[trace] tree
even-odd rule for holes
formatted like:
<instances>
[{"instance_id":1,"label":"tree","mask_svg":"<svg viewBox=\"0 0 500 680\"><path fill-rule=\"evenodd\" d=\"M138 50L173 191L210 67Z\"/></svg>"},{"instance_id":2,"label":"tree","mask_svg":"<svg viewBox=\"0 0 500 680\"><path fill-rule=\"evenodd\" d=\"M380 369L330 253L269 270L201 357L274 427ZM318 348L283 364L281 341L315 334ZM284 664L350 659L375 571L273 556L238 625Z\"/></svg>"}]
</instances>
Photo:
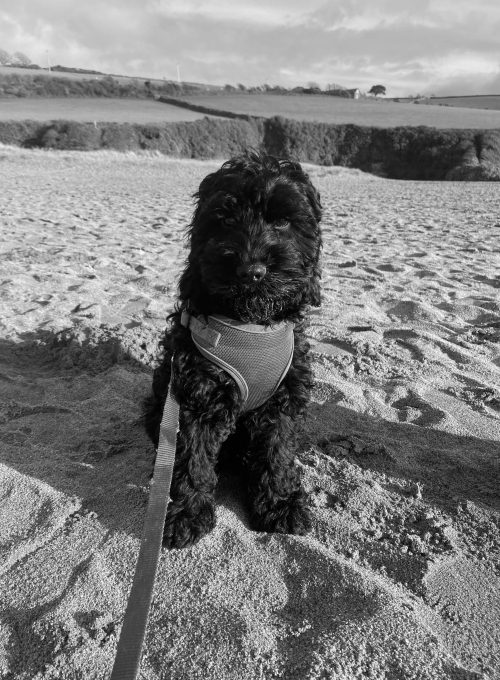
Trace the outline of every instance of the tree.
<instances>
[{"instance_id":1,"label":"tree","mask_svg":"<svg viewBox=\"0 0 500 680\"><path fill-rule=\"evenodd\" d=\"M0 48L0 64L3 65L9 64L11 62L12 58L10 54L4 50Z\"/></svg>"},{"instance_id":2,"label":"tree","mask_svg":"<svg viewBox=\"0 0 500 680\"><path fill-rule=\"evenodd\" d=\"M22 66L28 66L32 63L30 58L28 57L23 53L18 51L14 53L13 57L16 64L18 64Z\"/></svg>"},{"instance_id":3,"label":"tree","mask_svg":"<svg viewBox=\"0 0 500 680\"><path fill-rule=\"evenodd\" d=\"M346 88L345 87L336 83L328 83L326 87L327 91L338 91L343 90Z\"/></svg>"},{"instance_id":4,"label":"tree","mask_svg":"<svg viewBox=\"0 0 500 680\"><path fill-rule=\"evenodd\" d=\"M377 85L372 86L368 93L373 95L376 96L380 95L384 95L386 94L386 90L385 86L379 84Z\"/></svg>"}]
</instances>

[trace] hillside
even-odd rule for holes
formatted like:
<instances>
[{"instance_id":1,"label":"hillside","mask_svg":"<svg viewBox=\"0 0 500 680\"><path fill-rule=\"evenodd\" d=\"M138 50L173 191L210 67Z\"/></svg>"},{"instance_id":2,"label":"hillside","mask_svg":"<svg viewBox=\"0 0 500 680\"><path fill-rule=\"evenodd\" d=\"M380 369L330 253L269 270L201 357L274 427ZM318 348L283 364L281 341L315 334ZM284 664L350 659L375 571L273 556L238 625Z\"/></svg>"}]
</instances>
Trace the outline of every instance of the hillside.
<instances>
[{"instance_id":1,"label":"hillside","mask_svg":"<svg viewBox=\"0 0 500 680\"><path fill-rule=\"evenodd\" d=\"M153 151L175 156L201 159L224 158L254 147L274 155L322 165L340 165L395 179L450 180L500 180L500 111L446 106L425 106L371 98L358 100L322 95L253 93L207 94L184 93L182 99L171 94L178 91L178 84L132 80L126 85L109 76L81 79L68 77L50 78L46 75L5 75L0 72L0 143L31 147L84 150L108 149Z\"/></svg>"},{"instance_id":2,"label":"hillside","mask_svg":"<svg viewBox=\"0 0 500 680\"><path fill-rule=\"evenodd\" d=\"M340 124L350 124L385 128L401 126L419 126L423 125L443 129L500 129L500 111L452 107L426 106L370 98L356 100L330 96L312 95L238 94L228 95L193 95L181 97L188 104L241 114L266 117L279 116L296 120Z\"/></svg>"},{"instance_id":3,"label":"hillside","mask_svg":"<svg viewBox=\"0 0 500 680\"><path fill-rule=\"evenodd\" d=\"M419 102L421 104L442 106L451 107L468 108L477 109L500 110L500 95L476 95L472 96L459 96L433 97L427 98Z\"/></svg>"},{"instance_id":4,"label":"hillside","mask_svg":"<svg viewBox=\"0 0 500 680\"><path fill-rule=\"evenodd\" d=\"M151 98L162 95L190 94L209 91L209 87L188 83L179 84L173 81L120 76L100 75L67 71L55 71L49 72L41 69L35 70L20 68L0 67L0 99L12 97L108 97Z\"/></svg>"},{"instance_id":5,"label":"hillside","mask_svg":"<svg viewBox=\"0 0 500 680\"><path fill-rule=\"evenodd\" d=\"M94 74L77 69L73 70L67 69L62 70L55 67L50 70L43 68L31 68L7 66L0 65L0 76L7 76L12 75L24 77L62 78L79 81L92 79L95 80L101 80L105 78L112 78L121 84L132 83L142 84L146 81L156 84L162 84L175 82L166 79L121 75L98 73ZM185 82L183 86L187 88L195 87L210 92L216 92L222 89L220 86L205 84Z\"/></svg>"}]
</instances>

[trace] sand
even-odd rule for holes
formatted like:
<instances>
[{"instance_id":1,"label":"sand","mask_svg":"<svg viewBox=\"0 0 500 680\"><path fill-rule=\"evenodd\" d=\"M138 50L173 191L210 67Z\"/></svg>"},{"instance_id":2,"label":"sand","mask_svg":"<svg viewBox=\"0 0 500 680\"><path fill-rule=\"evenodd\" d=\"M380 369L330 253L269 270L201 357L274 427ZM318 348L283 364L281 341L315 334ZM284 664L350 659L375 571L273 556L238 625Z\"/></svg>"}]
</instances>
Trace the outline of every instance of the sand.
<instances>
[{"instance_id":1,"label":"sand","mask_svg":"<svg viewBox=\"0 0 500 680\"><path fill-rule=\"evenodd\" d=\"M223 475L217 494L218 527L193 548L162 553L143 659L141 678L224 680L291 679L463 680L500 678L500 600L498 458L500 447L500 216L497 184L397 182L343 169L308 167L320 191L324 206L323 307L311 312L309 328L317 383L301 435L298 458L313 510L313 531L303 538L250 531L243 491L238 480ZM220 164L115 153L40 152L1 147L0 164L0 677L9 680L106 678L110 671L138 551L154 452L139 422L142 398L148 393L165 316L173 309L177 278L186 254L183 233L193 207L191 195L204 175Z\"/></svg>"}]
</instances>

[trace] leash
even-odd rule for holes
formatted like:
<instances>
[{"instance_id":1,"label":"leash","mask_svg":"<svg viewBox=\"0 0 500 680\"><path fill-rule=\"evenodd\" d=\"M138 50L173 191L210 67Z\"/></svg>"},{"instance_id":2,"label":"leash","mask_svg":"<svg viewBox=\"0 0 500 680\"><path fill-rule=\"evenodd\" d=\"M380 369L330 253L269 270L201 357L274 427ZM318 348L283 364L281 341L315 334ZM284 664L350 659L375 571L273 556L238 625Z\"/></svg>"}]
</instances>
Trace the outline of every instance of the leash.
<instances>
[{"instance_id":1,"label":"leash","mask_svg":"<svg viewBox=\"0 0 500 680\"><path fill-rule=\"evenodd\" d=\"M276 324L273 329L253 324L240 324L224 317L211 316L204 322L184 311L181 318L182 325L191 330L191 336L200 353L231 375L239 388L246 410L254 409L266 401L276 390L285 376L291 364L294 350L293 325L286 323ZM160 427L159 442L140 549L110 680L135 680L139 671L142 651L160 553L174 465L177 434L179 430L179 405L172 395L173 375L173 358L171 376ZM244 356L252 359L250 375Z\"/></svg>"},{"instance_id":2,"label":"leash","mask_svg":"<svg viewBox=\"0 0 500 680\"><path fill-rule=\"evenodd\" d=\"M172 395L173 364L171 378L160 427L159 442L140 549L117 649L115 660L110 680L135 680L138 674L156 574L161 549L164 525L166 516L175 457L176 438L179 427L179 405Z\"/></svg>"}]
</instances>

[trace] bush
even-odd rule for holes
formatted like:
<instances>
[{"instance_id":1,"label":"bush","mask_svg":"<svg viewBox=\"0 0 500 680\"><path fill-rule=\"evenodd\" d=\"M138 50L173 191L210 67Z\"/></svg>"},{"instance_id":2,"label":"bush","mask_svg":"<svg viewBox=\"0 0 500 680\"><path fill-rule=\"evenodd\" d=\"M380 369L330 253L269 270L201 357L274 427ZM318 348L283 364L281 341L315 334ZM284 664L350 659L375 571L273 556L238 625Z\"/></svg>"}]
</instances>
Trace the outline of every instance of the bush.
<instances>
[{"instance_id":1,"label":"bush","mask_svg":"<svg viewBox=\"0 0 500 680\"><path fill-rule=\"evenodd\" d=\"M332 125L325 123L316 123L291 120L280 117L274 117L264 121L264 145L267 151L273 155L289 157L322 165L341 165L353 167L363 167L368 162L367 149L371 139L371 129L353 125Z\"/></svg>"},{"instance_id":2,"label":"bush","mask_svg":"<svg viewBox=\"0 0 500 680\"><path fill-rule=\"evenodd\" d=\"M279 156L286 156L323 165L339 165L357 168L397 179L439 180L460 178L483 179L495 179L500 173L500 130L490 130L479 133L469 130L442 130L426 127L403 127L383 129L348 125L335 125L288 120L279 116L264 121L264 146L269 153Z\"/></svg>"},{"instance_id":3,"label":"bush","mask_svg":"<svg viewBox=\"0 0 500 680\"><path fill-rule=\"evenodd\" d=\"M139 147L139 137L137 127L131 124L125 123L121 124L115 123L98 124L102 128L101 137L101 148L122 151L137 150Z\"/></svg>"},{"instance_id":4,"label":"bush","mask_svg":"<svg viewBox=\"0 0 500 680\"><path fill-rule=\"evenodd\" d=\"M33 145L46 148L76 150L95 150L101 148L101 130L91 123L79 123L72 121L57 121L50 125L41 127L38 137Z\"/></svg>"},{"instance_id":5,"label":"bush","mask_svg":"<svg viewBox=\"0 0 500 680\"><path fill-rule=\"evenodd\" d=\"M36 121L0 121L0 143L8 145L21 146L30 146L33 141L37 138L40 127L40 123Z\"/></svg>"},{"instance_id":6,"label":"bush","mask_svg":"<svg viewBox=\"0 0 500 680\"><path fill-rule=\"evenodd\" d=\"M383 159L384 170L389 177L400 179L410 179L433 180L445 179L447 172L452 168L467 161L467 157L473 149L472 136L470 131L464 130L441 130L425 127L399 127L374 132L374 145L377 150L377 155Z\"/></svg>"},{"instance_id":7,"label":"bush","mask_svg":"<svg viewBox=\"0 0 500 680\"><path fill-rule=\"evenodd\" d=\"M259 129L259 124L246 121L228 121L205 118L200 121L171 123L160 126L151 125L145 126L138 126L140 149L157 150L163 153L183 157L205 159L227 157L241 152L248 147L260 148L261 144L262 133Z\"/></svg>"}]
</instances>

